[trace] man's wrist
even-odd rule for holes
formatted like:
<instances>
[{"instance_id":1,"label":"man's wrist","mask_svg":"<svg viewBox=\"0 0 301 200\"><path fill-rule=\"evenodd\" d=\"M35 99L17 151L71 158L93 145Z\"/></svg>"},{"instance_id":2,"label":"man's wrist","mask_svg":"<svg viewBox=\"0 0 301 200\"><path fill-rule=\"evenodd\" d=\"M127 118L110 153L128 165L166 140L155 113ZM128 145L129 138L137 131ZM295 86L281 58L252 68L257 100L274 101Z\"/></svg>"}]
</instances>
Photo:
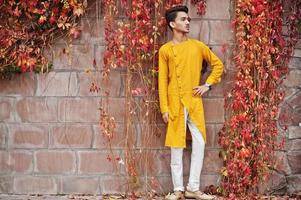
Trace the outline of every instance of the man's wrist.
<instances>
[{"instance_id":1,"label":"man's wrist","mask_svg":"<svg viewBox=\"0 0 301 200\"><path fill-rule=\"evenodd\" d=\"M206 83L204 85L209 88L210 91L212 88L210 84Z\"/></svg>"}]
</instances>

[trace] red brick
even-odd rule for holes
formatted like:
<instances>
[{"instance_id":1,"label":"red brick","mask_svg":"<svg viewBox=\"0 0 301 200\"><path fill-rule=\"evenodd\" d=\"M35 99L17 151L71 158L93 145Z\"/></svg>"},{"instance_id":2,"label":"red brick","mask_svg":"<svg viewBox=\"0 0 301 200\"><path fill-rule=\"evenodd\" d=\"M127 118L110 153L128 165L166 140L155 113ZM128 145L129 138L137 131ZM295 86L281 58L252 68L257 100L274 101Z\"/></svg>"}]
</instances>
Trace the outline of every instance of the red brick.
<instances>
[{"instance_id":1,"label":"red brick","mask_svg":"<svg viewBox=\"0 0 301 200\"><path fill-rule=\"evenodd\" d=\"M6 125L1 123L0 124L0 148L5 148L6 144L6 138L8 134L8 130Z\"/></svg>"},{"instance_id":2,"label":"red brick","mask_svg":"<svg viewBox=\"0 0 301 200\"><path fill-rule=\"evenodd\" d=\"M116 127L112 138L109 143L108 136L106 136L104 132L100 127L101 126L97 125L93 126L94 132L94 141L93 148L107 148L109 144L112 146L112 148L120 148L125 147L125 143L124 128L124 124L116 123Z\"/></svg>"},{"instance_id":3,"label":"red brick","mask_svg":"<svg viewBox=\"0 0 301 200\"><path fill-rule=\"evenodd\" d=\"M204 18L217 19L230 19L230 9L231 3L230 5L230 0L207 0L206 2L207 4L206 13L204 17Z\"/></svg>"},{"instance_id":4,"label":"red brick","mask_svg":"<svg viewBox=\"0 0 301 200\"><path fill-rule=\"evenodd\" d=\"M208 45L209 41L210 28L209 27L209 22L205 20L194 20L190 22L190 29L189 36L192 38L199 40Z\"/></svg>"},{"instance_id":5,"label":"red brick","mask_svg":"<svg viewBox=\"0 0 301 200\"><path fill-rule=\"evenodd\" d=\"M99 109L98 111L99 106L100 98L64 98L59 100L59 120L62 122L98 122L99 116Z\"/></svg>"},{"instance_id":6,"label":"red brick","mask_svg":"<svg viewBox=\"0 0 301 200\"><path fill-rule=\"evenodd\" d=\"M222 99L203 99L205 115L205 119L206 123L219 123L224 122L224 100Z\"/></svg>"},{"instance_id":7,"label":"red brick","mask_svg":"<svg viewBox=\"0 0 301 200\"><path fill-rule=\"evenodd\" d=\"M83 18L81 21L81 26L82 30L86 30L82 32L80 40L81 43L85 43L90 42L98 44L104 44L105 40L104 39L104 24L103 19L99 18L94 19L88 18ZM98 11L100 11L99 9Z\"/></svg>"},{"instance_id":8,"label":"red brick","mask_svg":"<svg viewBox=\"0 0 301 200\"><path fill-rule=\"evenodd\" d=\"M79 80L79 96L100 96L100 92L91 92L90 89L91 84L94 83L102 90L101 79L102 79L101 74L100 72L83 72L78 74Z\"/></svg>"},{"instance_id":9,"label":"red brick","mask_svg":"<svg viewBox=\"0 0 301 200\"><path fill-rule=\"evenodd\" d=\"M102 103L104 105L108 105L108 112L110 116L114 117L116 122L123 122L125 119L126 110L125 105L125 98L108 98L108 102L106 102L106 98L103 98Z\"/></svg>"},{"instance_id":10,"label":"red brick","mask_svg":"<svg viewBox=\"0 0 301 200\"><path fill-rule=\"evenodd\" d=\"M293 176L288 176L287 179L288 184L288 188L287 192L290 194L295 194L299 193L300 195L301 187L301 175L291 175Z\"/></svg>"},{"instance_id":11,"label":"red brick","mask_svg":"<svg viewBox=\"0 0 301 200\"><path fill-rule=\"evenodd\" d=\"M55 98L22 98L17 101L16 107L17 113L19 117L22 122L56 122L57 120L57 99Z\"/></svg>"},{"instance_id":12,"label":"red brick","mask_svg":"<svg viewBox=\"0 0 301 200\"><path fill-rule=\"evenodd\" d=\"M95 49L94 57L96 61L96 66L94 66L96 70L100 71L101 69L102 71L104 63L103 56L106 49L106 47L102 44L99 45L94 45ZM97 37L96 39L98 40L102 38ZM112 69L111 73L113 71Z\"/></svg>"},{"instance_id":13,"label":"red brick","mask_svg":"<svg viewBox=\"0 0 301 200\"><path fill-rule=\"evenodd\" d=\"M215 148L221 148L221 147L218 143L219 135L218 134L221 130L223 128L223 124L216 124L215 127L215 139L214 144Z\"/></svg>"},{"instance_id":14,"label":"red brick","mask_svg":"<svg viewBox=\"0 0 301 200\"><path fill-rule=\"evenodd\" d=\"M125 177L121 176L101 176L100 180L100 184L101 194L124 194L127 190L128 183Z\"/></svg>"},{"instance_id":15,"label":"red brick","mask_svg":"<svg viewBox=\"0 0 301 200\"><path fill-rule=\"evenodd\" d=\"M295 49L301 49L301 40L299 39L296 44L295 47Z\"/></svg>"},{"instance_id":16,"label":"red brick","mask_svg":"<svg viewBox=\"0 0 301 200\"><path fill-rule=\"evenodd\" d=\"M16 176L14 182L14 193L17 194L57 194L58 189L56 181L57 180L53 177L48 177L30 176Z\"/></svg>"},{"instance_id":17,"label":"red brick","mask_svg":"<svg viewBox=\"0 0 301 200\"><path fill-rule=\"evenodd\" d=\"M206 14L201 18L212 19L230 19L230 0L207 0L206 3L207 4L206 9ZM197 18L202 17L197 14L197 12L196 5L195 7L192 3L193 6L190 7L190 13L191 17Z\"/></svg>"},{"instance_id":18,"label":"red brick","mask_svg":"<svg viewBox=\"0 0 301 200\"><path fill-rule=\"evenodd\" d=\"M11 153L10 154L11 158L11 162L12 166L14 172L24 173L28 173L31 172L33 167L32 168L33 157L31 152L16 151Z\"/></svg>"},{"instance_id":19,"label":"red brick","mask_svg":"<svg viewBox=\"0 0 301 200\"><path fill-rule=\"evenodd\" d=\"M170 153L170 149L165 150L153 151L153 155L155 156L149 156L149 160L150 159L148 164L153 163L155 163L152 173L156 175L169 175L171 174L170 163L171 157ZM145 165L145 162L142 162L142 165ZM187 164L185 161L185 165ZM154 165L149 165L152 166Z\"/></svg>"},{"instance_id":20,"label":"red brick","mask_svg":"<svg viewBox=\"0 0 301 200\"><path fill-rule=\"evenodd\" d=\"M275 169L276 171L281 173L284 174L290 174L290 167L288 163L287 157L285 152L279 151L275 151Z\"/></svg>"},{"instance_id":21,"label":"red brick","mask_svg":"<svg viewBox=\"0 0 301 200\"><path fill-rule=\"evenodd\" d=\"M299 87L301 84L301 70L290 70L289 73L283 83L284 83L285 86L290 87Z\"/></svg>"},{"instance_id":22,"label":"red brick","mask_svg":"<svg viewBox=\"0 0 301 200\"><path fill-rule=\"evenodd\" d=\"M169 149L155 150L151 150L149 154L150 155L148 155L143 151L141 155L141 158L139 158L141 168L141 172L143 175L146 171L145 170L145 160L146 156L148 156L148 160L149 163L155 163L148 169L148 173L156 175L169 175L171 174L170 169L170 149L168 148ZM183 175L185 176L189 175L190 167L191 152L191 148L190 146L186 149L184 149L183 154Z\"/></svg>"},{"instance_id":23,"label":"red brick","mask_svg":"<svg viewBox=\"0 0 301 200\"><path fill-rule=\"evenodd\" d=\"M173 190L172 178L170 176L166 177L167 176L164 176L160 177L156 177L154 181L158 184L157 190L159 194L167 194L168 192L172 192Z\"/></svg>"},{"instance_id":24,"label":"red brick","mask_svg":"<svg viewBox=\"0 0 301 200\"><path fill-rule=\"evenodd\" d=\"M0 176L0 193L3 194L13 193L13 176Z\"/></svg>"},{"instance_id":25,"label":"red brick","mask_svg":"<svg viewBox=\"0 0 301 200\"><path fill-rule=\"evenodd\" d=\"M214 143L216 135L215 128L215 126L211 124L207 124L206 127L206 132L207 140L206 147L212 148L213 146L214 148Z\"/></svg>"},{"instance_id":26,"label":"red brick","mask_svg":"<svg viewBox=\"0 0 301 200\"><path fill-rule=\"evenodd\" d=\"M72 69L71 60L71 51L69 46L69 49L67 45L58 45L57 43L59 42L56 42L56 45L52 48L52 51L48 54L50 54L49 57L51 57L51 60L53 64L53 69L56 70L68 70Z\"/></svg>"},{"instance_id":27,"label":"red brick","mask_svg":"<svg viewBox=\"0 0 301 200\"><path fill-rule=\"evenodd\" d=\"M96 48L98 48L91 43L91 37L89 41L90 42L86 41L81 43L77 42L73 44L67 45L69 46L62 44L64 43L58 44L61 42L56 42L58 43L53 49L52 55L53 63L53 69L56 70L80 70L82 71L91 68L93 68L93 60L95 57ZM85 32L82 33L84 34L80 37L83 38L85 34Z\"/></svg>"},{"instance_id":28,"label":"red brick","mask_svg":"<svg viewBox=\"0 0 301 200\"><path fill-rule=\"evenodd\" d=\"M76 164L76 160L74 152L68 151L39 151L35 153L35 157L36 161L35 171L39 173L63 174L65 173L69 174L75 172Z\"/></svg>"},{"instance_id":29,"label":"red brick","mask_svg":"<svg viewBox=\"0 0 301 200\"><path fill-rule=\"evenodd\" d=\"M202 174L217 174L219 173L222 166L223 166L222 161L219 157L219 150L206 150L205 152L205 156L203 164Z\"/></svg>"},{"instance_id":30,"label":"red brick","mask_svg":"<svg viewBox=\"0 0 301 200\"><path fill-rule=\"evenodd\" d=\"M41 74L37 75L37 90L36 95L39 96L74 96L77 94L78 86L77 80L77 76L75 72L48 72L50 73Z\"/></svg>"},{"instance_id":31,"label":"red brick","mask_svg":"<svg viewBox=\"0 0 301 200\"><path fill-rule=\"evenodd\" d=\"M79 173L82 174L111 174L119 172L115 169L114 168L113 161L109 161L106 157L111 156L111 152L95 151L81 151L83 152L79 152ZM115 152L117 157L118 156L120 155Z\"/></svg>"},{"instance_id":32,"label":"red brick","mask_svg":"<svg viewBox=\"0 0 301 200\"><path fill-rule=\"evenodd\" d=\"M292 98L290 97L293 97L297 92L298 91L294 88L286 88L285 92L285 96L283 101L285 102L290 99Z\"/></svg>"},{"instance_id":33,"label":"red brick","mask_svg":"<svg viewBox=\"0 0 301 200\"><path fill-rule=\"evenodd\" d=\"M301 49L299 49L295 48L294 51L293 57L300 58L301 58Z\"/></svg>"},{"instance_id":34,"label":"red brick","mask_svg":"<svg viewBox=\"0 0 301 200\"><path fill-rule=\"evenodd\" d=\"M212 46L211 49L216 56L225 64L226 60L229 59L230 59L228 53L230 51L229 47L226 47L226 51L224 53L223 50L224 52L223 48L225 48L221 45L217 45L219 46ZM224 67L226 67L225 65Z\"/></svg>"},{"instance_id":35,"label":"red brick","mask_svg":"<svg viewBox=\"0 0 301 200\"><path fill-rule=\"evenodd\" d=\"M233 35L231 31L231 28L230 21L209 21L211 29L210 34L210 45L222 45L226 43L231 43L231 42L233 39Z\"/></svg>"},{"instance_id":36,"label":"red brick","mask_svg":"<svg viewBox=\"0 0 301 200\"><path fill-rule=\"evenodd\" d=\"M86 15L81 18L85 19L89 20L88 19L92 20L97 18L100 19L101 19L101 3L98 1L87 1L88 5L86 11Z\"/></svg>"},{"instance_id":37,"label":"red brick","mask_svg":"<svg viewBox=\"0 0 301 200\"><path fill-rule=\"evenodd\" d=\"M0 165L0 169L1 173L7 173L16 172L23 173L27 173L32 171L32 161L33 157L31 152L25 152L13 151L15 152L0 151L0 161L1 159Z\"/></svg>"},{"instance_id":38,"label":"red brick","mask_svg":"<svg viewBox=\"0 0 301 200\"><path fill-rule=\"evenodd\" d=\"M125 85L122 85L122 76L121 74L122 72L118 70L111 70L109 76L109 80L107 83L103 81L101 85L102 85L103 89L101 91L101 95L105 96L106 89L108 92L109 90L109 96L112 97L117 96L121 96L124 91L122 90L125 90L121 87Z\"/></svg>"},{"instance_id":39,"label":"red brick","mask_svg":"<svg viewBox=\"0 0 301 200\"><path fill-rule=\"evenodd\" d=\"M0 151L0 172L3 173L8 173L12 171L11 163L9 159L9 155L7 151Z\"/></svg>"},{"instance_id":40,"label":"red brick","mask_svg":"<svg viewBox=\"0 0 301 200\"><path fill-rule=\"evenodd\" d=\"M301 138L301 127L299 126L290 126L288 130L289 130L289 139L297 139Z\"/></svg>"},{"instance_id":41,"label":"red brick","mask_svg":"<svg viewBox=\"0 0 301 200\"><path fill-rule=\"evenodd\" d=\"M52 142L50 146L53 148L87 148L91 147L92 143L92 139L93 131L91 126L78 124L64 124L66 125L62 125L54 126L52 129L52 134L51 132L52 138Z\"/></svg>"},{"instance_id":42,"label":"red brick","mask_svg":"<svg viewBox=\"0 0 301 200\"><path fill-rule=\"evenodd\" d=\"M289 106L286 104L282 104L284 105L280 108L280 112L278 120L280 125L283 126L296 126L299 124L294 124L293 121L293 115L295 111L296 110L294 110Z\"/></svg>"},{"instance_id":43,"label":"red brick","mask_svg":"<svg viewBox=\"0 0 301 200\"><path fill-rule=\"evenodd\" d=\"M301 67L301 58L296 58L292 57L290 60L289 64L289 68L292 69L300 69ZM301 45L301 42L300 43Z\"/></svg>"},{"instance_id":44,"label":"red brick","mask_svg":"<svg viewBox=\"0 0 301 200\"><path fill-rule=\"evenodd\" d=\"M14 100L13 98L1 97L0 98L0 121L3 122L10 122L14 121L14 115L13 117L14 107Z\"/></svg>"},{"instance_id":45,"label":"red brick","mask_svg":"<svg viewBox=\"0 0 301 200\"><path fill-rule=\"evenodd\" d=\"M73 45L71 48L71 55L70 53L71 59L71 68L74 69L80 69L85 70L83 69L91 68L93 65L93 61L94 57L96 59L94 54L95 48L94 46L88 43L81 45Z\"/></svg>"},{"instance_id":46,"label":"red brick","mask_svg":"<svg viewBox=\"0 0 301 200\"><path fill-rule=\"evenodd\" d=\"M210 22L203 20L199 21L198 23L200 26L199 38L198 39L204 43L208 45L209 43L209 36L210 32L209 23Z\"/></svg>"},{"instance_id":47,"label":"red brick","mask_svg":"<svg viewBox=\"0 0 301 200\"><path fill-rule=\"evenodd\" d=\"M268 179L258 186L259 192L260 194L265 193L270 193L270 192L279 190L279 188L283 188L286 187L287 183L286 182L286 177L282 174L280 174L274 171L272 171L272 173Z\"/></svg>"},{"instance_id":48,"label":"red brick","mask_svg":"<svg viewBox=\"0 0 301 200\"><path fill-rule=\"evenodd\" d=\"M34 95L35 83L35 77L34 73L25 73L27 74L18 75L14 75L10 80L4 79L6 80L0 79L0 95L15 95L32 96Z\"/></svg>"},{"instance_id":49,"label":"red brick","mask_svg":"<svg viewBox=\"0 0 301 200\"><path fill-rule=\"evenodd\" d=\"M287 102L290 106L292 109L299 109L297 108L301 106L301 92L300 92L298 93L293 96L288 100L287 101Z\"/></svg>"},{"instance_id":50,"label":"red brick","mask_svg":"<svg viewBox=\"0 0 301 200\"><path fill-rule=\"evenodd\" d=\"M300 174L301 172L301 152L299 151L291 151L293 152L288 152L287 156L289 165L290 165L292 174Z\"/></svg>"},{"instance_id":51,"label":"red brick","mask_svg":"<svg viewBox=\"0 0 301 200\"><path fill-rule=\"evenodd\" d=\"M219 177L220 179L219 175L201 175L200 182L200 190L203 191L204 191L206 187L211 185L218 186L219 184Z\"/></svg>"},{"instance_id":52,"label":"red brick","mask_svg":"<svg viewBox=\"0 0 301 200\"><path fill-rule=\"evenodd\" d=\"M99 194L99 181L97 177L62 177L61 190L61 192L59 193L66 194Z\"/></svg>"},{"instance_id":53,"label":"red brick","mask_svg":"<svg viewBox=\"0 0 301 200\"><path fill-rule=\"evenodd\" d=\"M142 130L139 132L138 133L138 140L137 147L147 147L156 148L160 148L165 146L166 127L166 126L161 124L151 125L146 124L147 127L148 125L148 128L153 130L153 133ZM147 128L146 126L145 130ZM150 129L149 131L151 131Z\"/></svg>"},{"instance_id":54,"label":"red brick","mask_svg":"<svg viewBox=\"0 0 301 200\"><path fill-rule=\"evenodd\" d=\"M82 96L105 96L105 93L107 89L110 93L111 98L113 96L120 96L121 94L121 87L122 85L120 72L116 70L112 70L110 73L110 79L106 84L103 80L103 78L100 72L79 73L79 95ZM100 86L100 91L98 92L90 92L90 87L92 83L96 83L99 88Z\"/></svg>"},{"instance_id":55,"label":"red brick","mask_svg":"<svg viewBox=\"0 0 301 200\"><path fill-rule=\"evenodd\" d=\"M293 140L290 146L290 150L299 150L300 152L301 148L301 139L295 139L297 140Z\"/></svg>"},{"instance_id":56,"label":"red brick","mask_svg":"<svg viewBox=\"0 0 301 200\"><path fill-rule=\"evenodd\" d=\"M26 124L10 124L9 127L10 134L9 135L10 140L12 147L17 148L40 148L47 147L48 145L48 126L44 125Z\"/></svg>"}]
</instances>

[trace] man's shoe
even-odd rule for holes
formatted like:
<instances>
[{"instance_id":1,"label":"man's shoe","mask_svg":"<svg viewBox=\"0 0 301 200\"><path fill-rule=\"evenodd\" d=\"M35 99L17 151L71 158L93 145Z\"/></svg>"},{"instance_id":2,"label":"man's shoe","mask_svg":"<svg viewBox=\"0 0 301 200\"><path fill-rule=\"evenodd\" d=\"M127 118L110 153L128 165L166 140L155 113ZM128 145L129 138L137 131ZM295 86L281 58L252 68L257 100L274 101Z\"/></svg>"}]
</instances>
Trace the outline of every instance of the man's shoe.
<instances>
[{"instance_id":1,"label":"man's shoe","mask_svg":"<svg viewBox=\"0 0 301 200\"><path fill-rule=\"evenodd\" d=\"M176 191L172 193L169 193L169 194L165 196L165 200L176 200L185 199L184 196L183 192L181 191Z\"/></svg>"},{"instance_id":2,"label":"man's shoe","mask_svg":"<svg viewBox=\"0 0 301 200\"><path fill-rule=\"evenodd\" d=\"M185 191L185 197L187 198L191 198L199 200L211 200L215 199L215 197L211 195L206 195L208 194L203 193L200 191L190 192L192 191Z\"/></svg>"}]
</instances>

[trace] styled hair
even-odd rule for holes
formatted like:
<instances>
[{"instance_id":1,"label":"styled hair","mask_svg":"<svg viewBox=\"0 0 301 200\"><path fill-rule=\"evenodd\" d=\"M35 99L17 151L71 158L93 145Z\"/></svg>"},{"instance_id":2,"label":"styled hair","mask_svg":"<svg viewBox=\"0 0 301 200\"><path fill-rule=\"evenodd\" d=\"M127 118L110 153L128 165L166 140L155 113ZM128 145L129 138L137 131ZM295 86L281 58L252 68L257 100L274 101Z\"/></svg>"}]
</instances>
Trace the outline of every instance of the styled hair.
<instances>
[{"instance_id":1,"label":"styled hair","mask_svg":"<svg viewBox=\"0 0 301 200\"><path fill-rule=\"evenodd\" d=\"M175 6L167 10L166 9L165 16L165 17L167 24L172 31L172 27L170 26L170 22L176 21L175 20L177 16L177 12L182 12L180 11L187 13L188 15L188 7L183 5L178 5L176 6Z\"/></svg>"}]
</instances>

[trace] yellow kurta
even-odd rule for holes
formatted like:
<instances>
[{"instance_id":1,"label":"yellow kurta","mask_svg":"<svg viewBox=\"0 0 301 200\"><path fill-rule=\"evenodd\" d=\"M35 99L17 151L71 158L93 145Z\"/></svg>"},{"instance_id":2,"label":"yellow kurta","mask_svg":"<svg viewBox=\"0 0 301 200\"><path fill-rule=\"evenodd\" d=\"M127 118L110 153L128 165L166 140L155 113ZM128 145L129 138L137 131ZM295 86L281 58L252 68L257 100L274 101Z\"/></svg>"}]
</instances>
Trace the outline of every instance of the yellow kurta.
<instances>
[{"instance_id":1,"label":"yellow kurta","mask_svg":"<svg viewBox=\"0 0 301 200\"><path fill-rule=\"evenodd\" d=\"M159 96L161 113L168 112L169 114L169 119L166 136L165 145L171 147L186 147L186 129L184 119L184 107L187 109L191 120L195 124L202 134L206 143L206 133L202 97L193 97L193 88L200 85L202 65L203 59L207 61L212 67L212 71L206 81L210 85L220 82L223 71L223 64L213 52L206 45L199 41L194 39L189 39L179 44L174 44L171 42L166 43L160 48L159 53Z\"/></svg>"}]
</instances>

